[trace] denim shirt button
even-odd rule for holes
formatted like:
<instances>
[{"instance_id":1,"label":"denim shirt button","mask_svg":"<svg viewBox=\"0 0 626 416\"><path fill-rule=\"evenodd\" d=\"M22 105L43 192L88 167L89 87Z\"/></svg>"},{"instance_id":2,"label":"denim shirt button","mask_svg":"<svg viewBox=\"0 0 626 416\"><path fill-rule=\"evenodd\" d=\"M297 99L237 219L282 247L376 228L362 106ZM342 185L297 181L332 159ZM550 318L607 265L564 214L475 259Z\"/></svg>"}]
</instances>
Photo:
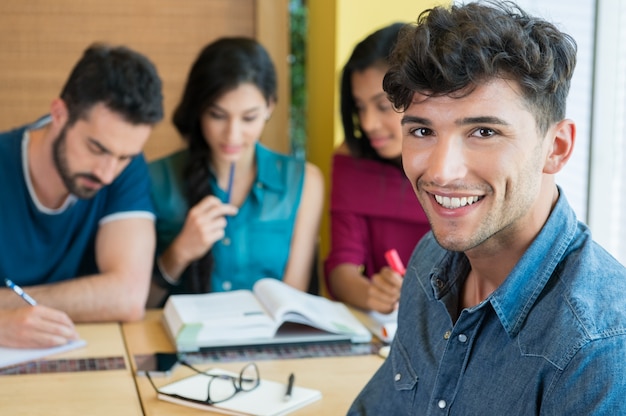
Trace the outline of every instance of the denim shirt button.
<instances>
[{"instance_id":1,"label":"denim shirt button","mask_svg":"<svg viewBox=\"0 0 626 416\"><path fill-rule=\"evenodd\" d=\"M447 340L448 340L451 334L451 332L450 331L446 331L443 336L444 339Z\"/></svg>"},{"instance_id":2,"label":"denim shirt button","mask_svg":"<svg viewBox=\"0 0 626 416\"><path fill-rule=\"evenodd\" d=\"M466 342L468 338L467 337L465 334L459 334L458 337L459 342L464 343Z\"/></svg>"},{"instance_id":3,"label":"denim shirt button","mask_svg":"<svg viewBox=\"0 0 626 416\"><path fill-rule=\"evenodd\" d=\"M224 291L228 291L231 290L232 286L232 283L229 281L224 281L222 284L222 288Z\"/></svg>"},{"instance_id":4,"label":"denim shirt button","mask_svg":"<svg viewBox=\"0 0 626 416\"><path fill-rule=\"evenodd\" d=\"M402 377L400 373L396 373L394 377L394 379L396 382L400 381Z\"/></svg>"},{"instance_id":5,"label":"denim shirt button","mask_svg":"<svg viewBox=\"0 0 626 416\"><path fill-rule=\"evenodd\" d=\"M226 246L228 246L232 243L231 242L230 238L226 237L225 236L222 240L222 244Z\"/></svg>"},{"instance_id":6,"label":"denim shirt button","mask_svg":"<svg viewBox=\"0 0 626 416\"><path fill-rule=\"evenodd\" d=\"M437 404L440 409L445 409L447 405L446 401L444 400L439 400Z\"/></svg>"},{"instance_id":7,"label":"denim shirt button","mask_svg":"<svg viewBox=\"0 0 626 416\"><path fill-rule=\"evenodd\" d=\"M445 287L445 284L443 280L438 278L435 281L437 288L442 289Z\"/></svg>"},{"instance_id":8,"label":"denim shirt button","mask_svg":"<svg viewBox=\"0 0 626 416\"><path fill-rule=\"evenodd\" d=\"M256 185L257 188L259 189L263 189L263 184L261 182L257 182Z\"/></svg>"}]
</instances>

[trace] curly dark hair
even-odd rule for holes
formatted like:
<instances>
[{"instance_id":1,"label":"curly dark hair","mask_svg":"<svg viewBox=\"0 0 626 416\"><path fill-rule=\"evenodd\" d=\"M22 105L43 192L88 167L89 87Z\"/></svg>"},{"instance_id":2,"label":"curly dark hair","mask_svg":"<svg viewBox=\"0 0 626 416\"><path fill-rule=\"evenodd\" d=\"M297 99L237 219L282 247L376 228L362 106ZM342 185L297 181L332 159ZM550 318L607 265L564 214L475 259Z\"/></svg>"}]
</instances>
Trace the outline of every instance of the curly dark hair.
<instances>
[{"instance_id":1,"label":"curly dark hair","mask_svg":"<svg viewBox=\"0 0 626 416\"><path fill-rule=\"evenodd\" d=\"M202 132L201 123L202 114L223 95L244 83L250 83L256 86L264 97L268 104L277 101L277 80L275 67L266 49L254 39L243 37L223 37L205 46L192 65L189 73L181 100L173 114L173 124L188 145L189 159L184 172L187 186L187 202L190 207L196 204L206 196L214 194L209 179L214 175L209 168L209 162L211 158L211 150ZM210 277L213 265L213 257L210 249L204 256L191 264L185 274L183 283L193 293L210 292Z\"/></svg>"},{"instance_id":2,"label":"curly dark hair","mask_svg":"<svg viewBox=\"0 0 626 416\"><path fill-rule=\"evenodd\" d=\"M84 119L89 111L94 105L102 103L110 110L121 115L124 119L133 124L155 124L163 118L163 101L161 80L153 63L145 56L124 46L113 46L97 43L87 48L73 69L61 92L60 96L67 106L69 115L68 124L71 125L79 119Z\"/></svg>"},{"instance_id":3,"label":"curly dark hair","mask_svg":"<svg viewBox=\"0 0 626 416\"><path fill-rule=\"evenodd\" d=\"M398 34L404 23L393 23L370 34L355 46L350 57L344 67L342 72L340 89L341 115L345 141L351 154L355 157L378 160L383 160L371 145L370 140L364 140L366 135L358 121L358 114L353 94L351 78L354 72L360 72L372 67L388 68L388 58L395 45Z\"/></svg>"},{"instance_id":4,"label":"curly dark hair","mask_svg":"<svg viewBox=\"0 0 626 416\"><path fill-rule=\"evenodd\" d=\"M449 8L437 7L421 13L416 24L406 26L400 33L396 47L391 57L391 66L383 81L383 87L396 109L405 110L411 105L414 93L436 96L456 94L467 95L478 85L495 78L508 79L518 82L529 110L535 115L538 130L543 134L551 124L565 118L566 100L576 62L576 43L572 37L560 31L552 24L540 18L530 16L514 3L490 1L463 5L454 5Z\"/></svg>"}]
</instances>

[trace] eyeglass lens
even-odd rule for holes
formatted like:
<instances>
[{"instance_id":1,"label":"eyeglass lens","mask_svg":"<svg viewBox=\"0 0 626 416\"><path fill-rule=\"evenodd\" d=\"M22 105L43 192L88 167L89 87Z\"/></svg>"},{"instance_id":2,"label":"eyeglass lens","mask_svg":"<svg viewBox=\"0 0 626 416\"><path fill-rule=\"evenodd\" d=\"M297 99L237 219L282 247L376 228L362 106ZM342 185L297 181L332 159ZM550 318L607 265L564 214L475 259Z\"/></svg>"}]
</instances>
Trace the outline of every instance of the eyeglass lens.
<instances>
[{"instance_id":1,"label":"eyeglass lens","mask_svg":"<svg viewBox=\"0 0 626 416\"><path fill-rule=\"evenodd\" d=\"M220 375L211 378L208 385L207 403L218 403L230 399L236 394L241 391L250 391L257 387L260 381L258 369L254 363L250 363L243 368L238 378L226 375Z\"/></svg>"}]
</instances>

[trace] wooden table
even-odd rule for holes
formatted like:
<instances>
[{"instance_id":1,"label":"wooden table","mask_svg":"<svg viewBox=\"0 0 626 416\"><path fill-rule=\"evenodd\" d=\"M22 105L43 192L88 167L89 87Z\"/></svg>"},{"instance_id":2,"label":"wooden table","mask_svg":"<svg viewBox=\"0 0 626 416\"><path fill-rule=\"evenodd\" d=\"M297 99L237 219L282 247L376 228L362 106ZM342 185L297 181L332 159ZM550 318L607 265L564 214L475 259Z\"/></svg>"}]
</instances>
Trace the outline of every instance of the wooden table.
<instances>
[{"instance_id":1,"label":"wooden table","mask_svg":"<svg viewBox=\"0 0 626 416\"><path fill-rule=\"evenodd\" d=\"M301 386L321 390L322 399L292 413L295 415L338 415L345 414L356 396L382 363L382 359L375 355L362 355L360 356L312 358L278 360L256 361L262 378L286 383L289 374L293 372L296 377L296 383ZM152 310L148 312L143 322L123 324L123 331L130 359L134 367L134 355L174 351L174 347L167 337L160 320L161 311ZM156 392L144 376L137 376L136 381L144 412L146 416L206 415L219 414L194 409L174 404L157 399ZM191 374L190 370L179 366L171 376L156 379L155 383L159 385L168 383ZM219 367L228 370L238 372L245 362L229 362L219 363ZM204 369L212 366L208 364L197 366Z\"/></svg>"},{"instance_id":2,"label":"wooden table","mask_svg":"<svg viewBox=\"0 0 626 416\"><path fill-rule=\"evenodd\" d=\"M41 415L88 415L92 416L129 415L143 415L126 351L120 325L116 323L108 324L81 324L76 326L81 337L87 341L86 347L49 357L45 360L117 357L124 359L125 369L64 372L0 376L0 414L13 416L24 415L32 416Z\"/></svg>"}]
</instances>

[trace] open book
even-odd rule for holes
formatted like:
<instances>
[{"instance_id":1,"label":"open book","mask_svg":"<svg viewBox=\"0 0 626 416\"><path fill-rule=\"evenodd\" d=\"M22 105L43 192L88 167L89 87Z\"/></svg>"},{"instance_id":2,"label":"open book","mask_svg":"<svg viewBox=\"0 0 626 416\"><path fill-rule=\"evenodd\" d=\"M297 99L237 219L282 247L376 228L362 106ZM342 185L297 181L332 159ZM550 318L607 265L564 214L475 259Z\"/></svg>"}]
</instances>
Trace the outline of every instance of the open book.
<instances>
[{"instance_id":1,"label":"open book","mask_svg":"<svg viewBox=\"0 0 626 416\"><path fill-rule=\"evenodd\" d=\"M283 383L262 379L258 387L251 391L238 393L230 399L216 404L204 404L188 400L184 398L200 401L206 400L210 377L202 374L197 374L160 387L157 395L159 399L190 407L233 415L273 416L284 415L320 399L322 395L320 391L293 385L290 400L285 400L287 385ZM219 369L212 369L206 373L212 375L223 374L234 376L238 375ZM181 397L173 397L168 395L176 395Z\"/></svg>"},{"instance_id":2,"label":"open book","mask_svg":"<svg viewBox=\"0 0 626 416\"><path fill-rule=\"evenodd\" d=\"M165 328L179 351L196 351L202 348L253 345L350 340L355 343L367 342L371 341L371 334L344 304L297 290L276 279L266 278L258 281L254 286L253 291L242 290L202 294L180 295L171 295L165 304L163 317Z\"/></svg>"}]
</instances>

